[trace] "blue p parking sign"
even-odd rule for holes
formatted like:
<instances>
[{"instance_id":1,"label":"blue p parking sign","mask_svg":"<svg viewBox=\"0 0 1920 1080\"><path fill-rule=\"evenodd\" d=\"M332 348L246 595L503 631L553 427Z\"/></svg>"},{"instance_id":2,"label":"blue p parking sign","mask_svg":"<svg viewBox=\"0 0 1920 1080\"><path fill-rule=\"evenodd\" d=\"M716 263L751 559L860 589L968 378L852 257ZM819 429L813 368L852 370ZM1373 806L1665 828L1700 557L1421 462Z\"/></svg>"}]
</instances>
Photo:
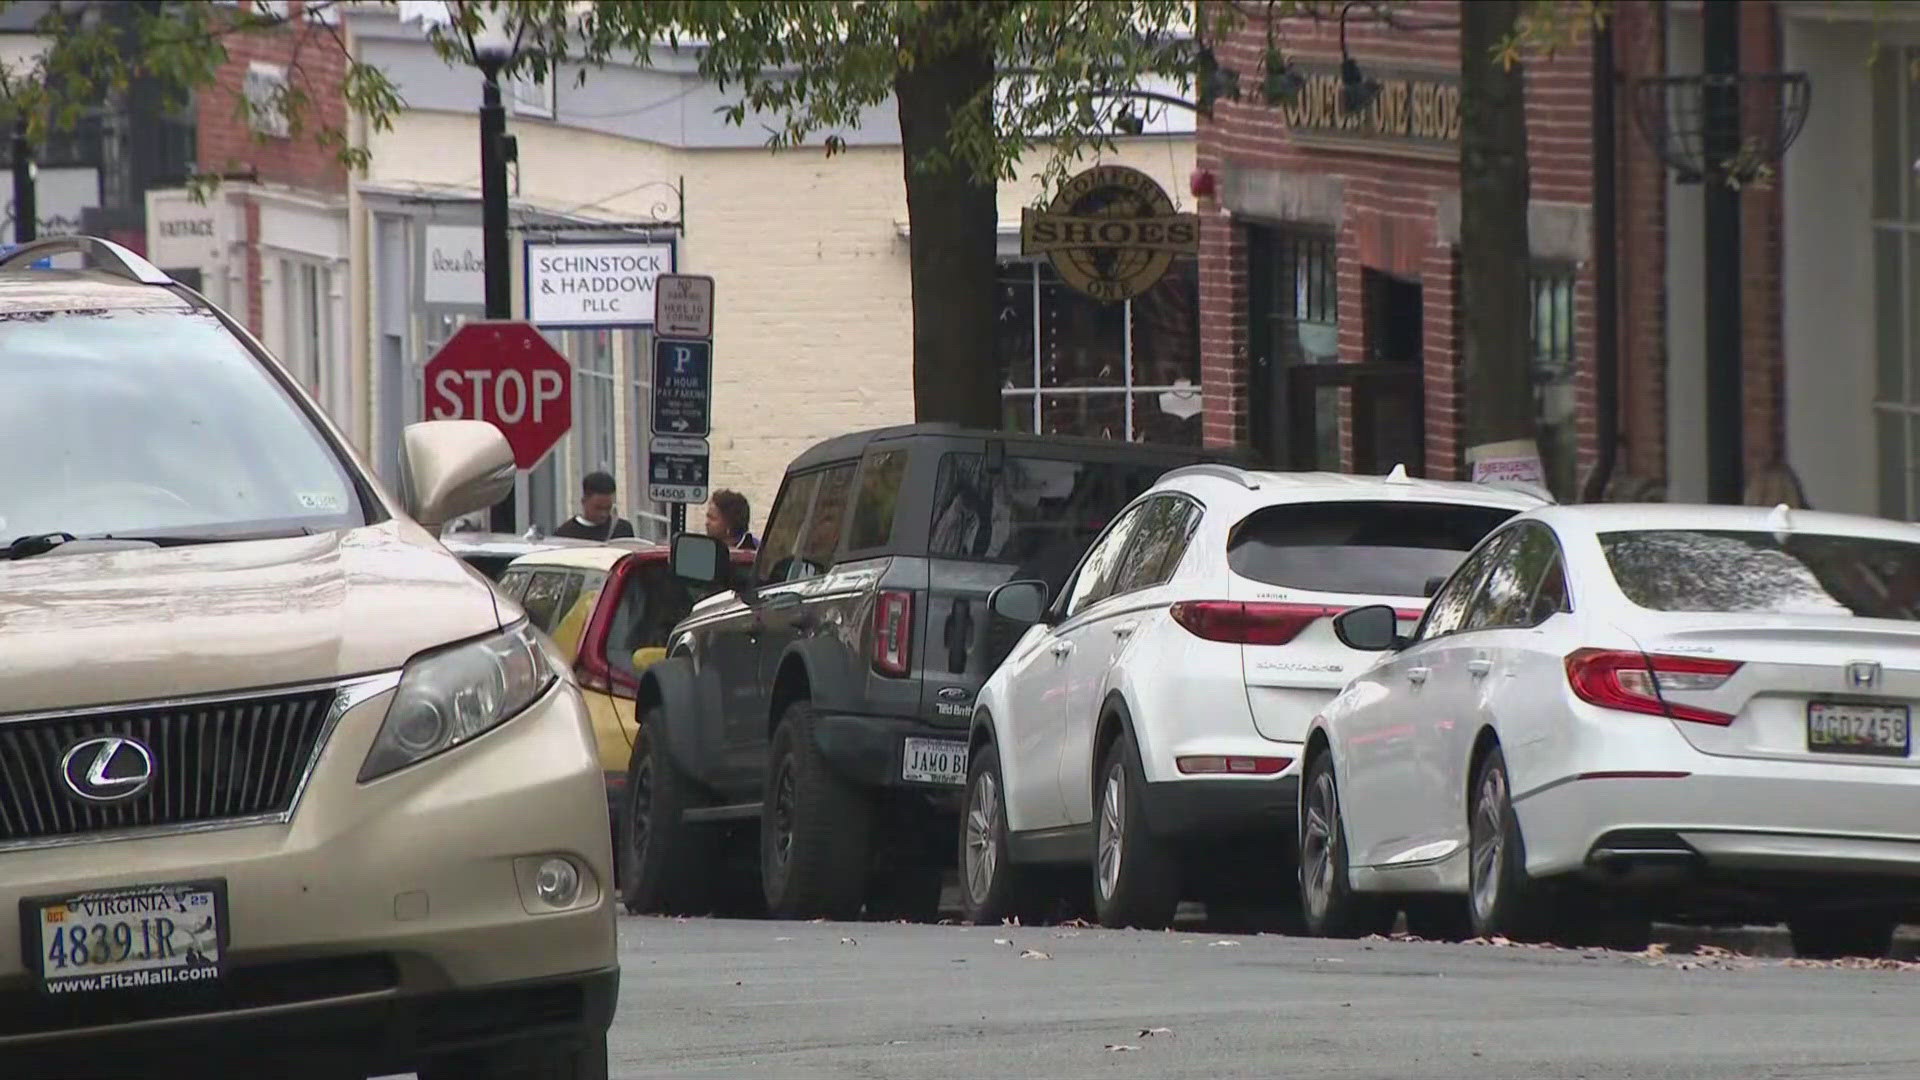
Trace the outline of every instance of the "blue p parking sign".
<instances>
[{"instance_id":1,"label":"blue p parking sign","mask_svg":"<svg viewBox=\"0 0 1920 1080\"><path fill-rule=\"evenodd\" d=\"M711 433L711 372L712 346L710 341L668 338L655 339L652 381L651 434L687 438L704 438Z\"/></svg>"}]
</instances>

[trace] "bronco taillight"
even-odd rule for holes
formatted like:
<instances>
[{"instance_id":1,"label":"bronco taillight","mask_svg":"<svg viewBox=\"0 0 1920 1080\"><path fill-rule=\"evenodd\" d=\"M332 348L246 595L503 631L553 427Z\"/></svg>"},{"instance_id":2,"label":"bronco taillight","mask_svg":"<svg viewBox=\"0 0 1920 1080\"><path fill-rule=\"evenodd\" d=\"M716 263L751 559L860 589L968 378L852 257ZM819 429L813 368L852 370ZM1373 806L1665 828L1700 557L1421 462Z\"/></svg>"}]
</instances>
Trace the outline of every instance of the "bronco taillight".
<instances>
[{"instance_id":1,"label":"bronco taillight","mask_svg":"<svg viewBox=\"0 0 1920 1080\"><path fill-rule=\"evenodd\" d=\"M883 675L898 677L907 675L910 669L912 637L911 633L912 593L904 591L883 591L878 595L874 615L873 655L872 662L875 671Z\"/></svg>"}]
</instances>

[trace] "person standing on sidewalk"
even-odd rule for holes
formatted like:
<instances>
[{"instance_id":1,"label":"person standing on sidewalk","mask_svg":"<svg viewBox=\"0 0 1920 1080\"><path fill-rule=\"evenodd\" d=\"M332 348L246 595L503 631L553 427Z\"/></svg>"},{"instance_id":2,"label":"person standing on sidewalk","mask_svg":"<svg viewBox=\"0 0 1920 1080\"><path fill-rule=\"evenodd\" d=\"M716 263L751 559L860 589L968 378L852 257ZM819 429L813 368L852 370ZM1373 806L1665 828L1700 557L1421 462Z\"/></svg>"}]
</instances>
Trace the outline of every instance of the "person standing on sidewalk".
<instances>
[{"instance_id":1,"label":"person standing on sidewalk","mask_svg":"<svg viewBox=\"0 0 1920 1080\"><path fill-rule=\"evenodd\" d=\"M757 541L750 531L750 507L747 499L735 490L721 489L713 493L706 510L705 531L708 536L721 541L736 550L757 550Z\"/></svg>"},{"instance_id":2,"label":"person standing on sidewalk","mask_svg":"<svg viewBox=\"0 0 1920 1080\"><path fill-rule=\"evenodd\" d=\"M614 515L614 503L616 488L614 477L602 470L587 474L583 479L580 513L557 527L552 535L558 538L604 541L622 538L632 538L635 534L631 523Z\"/></svg>"}]
</instances>

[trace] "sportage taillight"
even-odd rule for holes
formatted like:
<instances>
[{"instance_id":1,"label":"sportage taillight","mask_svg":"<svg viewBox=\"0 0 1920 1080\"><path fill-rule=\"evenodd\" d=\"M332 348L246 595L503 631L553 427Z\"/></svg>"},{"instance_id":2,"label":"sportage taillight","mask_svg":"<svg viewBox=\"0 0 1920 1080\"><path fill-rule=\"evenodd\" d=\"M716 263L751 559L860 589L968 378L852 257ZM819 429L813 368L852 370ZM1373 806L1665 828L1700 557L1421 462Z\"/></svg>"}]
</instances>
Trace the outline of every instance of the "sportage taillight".
<instances>
[{"instance_id":1,"label":"sportage taillight","mask_svg":"<svg viewBox=\"0 0 1920 1080\"><path fill-rule=\"evenodd\" d=\"M1207 640L1248 645L1275 646L1288 644L1316 620L1338 616L1346 607L1312 604L1204 600L1176 602L1170 608L1170 614L1177 623L1194 635ZM1395 612L1401 620L1418 620L1421 612L1399 610Z\"/></svg>"},{"instance_id":2,"label":"sportage taillight","mask_svg":"<svg viewBox=\"0 0 1920 1080\"><path fill-rule=\"evenodd\" d=\"M899 677L908 674L910 668L912 593L903 591L883 591L878 595L875 608L872 663L875 670L884 675Z\"/></svg>"},{"instance_id":3,"label":"sportage taillight","mask_svg":"<svg viewBox=\"0 0 1920 1080\"><path fill-rule=\"evenodd\" d=\"M1605 708L1720 726L1730 725L1736 717L1728 713L1675 703L1665 699L1664 693L1710 691L1719 688L1743 665L1739 662L1712 658L1645 653L1626 650L1581 649L1567 656L1565 663L1571 688L1581 700Z\"/></svg>"}]
</instances>

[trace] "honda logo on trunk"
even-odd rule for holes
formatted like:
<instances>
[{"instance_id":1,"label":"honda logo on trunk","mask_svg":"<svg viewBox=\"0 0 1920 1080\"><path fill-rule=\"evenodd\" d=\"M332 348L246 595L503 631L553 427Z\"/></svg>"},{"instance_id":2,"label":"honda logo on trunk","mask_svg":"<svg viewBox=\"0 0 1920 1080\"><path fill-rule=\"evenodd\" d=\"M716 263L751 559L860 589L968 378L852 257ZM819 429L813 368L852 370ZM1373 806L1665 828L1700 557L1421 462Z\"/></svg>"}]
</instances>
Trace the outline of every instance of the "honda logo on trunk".
<instances>
[{"instance_id":1,"label":"honda logo on trunk","mask_svg":"<svg viewBox=\"0 0 1920 1080\"><path fill-rule=\"evenodd\" d=\"M1878 662L1858 661L1849 664L1846 669L1847 684L1851 689L1868 690L1876 687L1880 681L1881 666Z\"/></svg>"}]
</instances>

